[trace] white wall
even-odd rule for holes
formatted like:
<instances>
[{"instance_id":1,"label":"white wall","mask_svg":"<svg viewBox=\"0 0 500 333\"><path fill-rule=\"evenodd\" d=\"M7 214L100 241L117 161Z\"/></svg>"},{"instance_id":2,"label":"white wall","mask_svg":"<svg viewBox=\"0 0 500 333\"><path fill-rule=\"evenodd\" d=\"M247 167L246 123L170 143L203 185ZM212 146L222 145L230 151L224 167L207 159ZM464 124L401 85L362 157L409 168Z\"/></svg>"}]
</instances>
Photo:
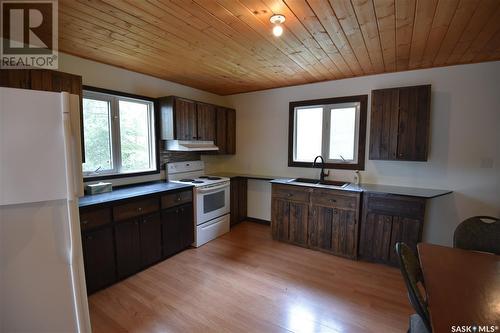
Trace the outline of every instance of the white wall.
<instances>
[{"instance_id":1,"label":"white wall","mask_svg":"<svg viewBox=\"0 0 500 333\"><path fill-rule=\"evenodd\" d=\"M287 176L317 176L318 169L287 167L288 109L290 101L364 94L370 94L372 89L423 84L432 84L430 150L428 162L369 161L367 152L365 171L361 172L362 182L454 190L454 194L430 200L428 204L426 226L424 230L424 241L447 245L451 244L453 231L458 222L470 216L481 214L500 215L500 62L484 63L378 75L290 87L229 96L229 102L237 109L237 155L225 157L203 157L212 170ZM269 195L270 187L265 185L259 186L252 185L249 195L249 217L269 217L270 206L263 203L260 197ZM353 172L333 169L331 179L352 180ZM368 112L368 127L370 116L370 106Z\"/></svg>"},{"instance_id":2,"label":"white wall","mask_svg":"<svg viewBox=\"0 0 500 333\"><path fill-rule=\"evenodd\" d=\"M83 84L96 87L155 98L165 96L174 95L205 102L221 105L228 105L226 97L221 96L204 91L168 81L141 74L120 68L77 57L68 54L60 53L59 64L59 70L65 72L82 76ZM115 185L121 185L141 182L158 180L165 177L163 170L161 174L157 174L145 176L108 180Z\"/></svg>"}]
</instances>

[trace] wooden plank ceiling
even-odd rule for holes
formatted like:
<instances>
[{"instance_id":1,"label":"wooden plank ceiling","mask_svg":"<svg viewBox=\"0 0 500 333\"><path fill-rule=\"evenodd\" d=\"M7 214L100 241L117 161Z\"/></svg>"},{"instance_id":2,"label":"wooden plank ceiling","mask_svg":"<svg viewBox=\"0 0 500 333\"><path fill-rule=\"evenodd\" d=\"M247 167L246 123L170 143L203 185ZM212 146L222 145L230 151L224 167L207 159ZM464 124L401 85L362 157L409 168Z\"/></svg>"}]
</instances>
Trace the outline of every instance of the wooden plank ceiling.
<instances>
[{"instance_id":1,"label":"wooden plank ceiling","mask_svg":"<svg viewBox=\"0 0 500 333\"><path fill-rule=\"evenodd\" d=\"M67 53L124 68L223 95L250 91L373 74L466 63L500 60L500 0L221 0L60 0L60 51ZM279 38L272 36L269 19L272 14L282 14L286 16L283 35Z\"/></svg>"}]
</instances>

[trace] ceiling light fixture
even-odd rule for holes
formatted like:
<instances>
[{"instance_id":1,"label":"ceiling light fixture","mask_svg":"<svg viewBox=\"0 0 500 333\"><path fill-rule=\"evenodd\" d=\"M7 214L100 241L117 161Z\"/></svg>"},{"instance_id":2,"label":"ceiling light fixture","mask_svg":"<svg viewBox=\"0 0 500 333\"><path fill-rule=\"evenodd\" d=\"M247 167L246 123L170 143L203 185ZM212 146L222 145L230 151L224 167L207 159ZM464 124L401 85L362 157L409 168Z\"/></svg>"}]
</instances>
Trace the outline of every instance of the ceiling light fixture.
<instances>
[{"instance_id":1,"label":"ceiling light fixture","mask_svg":"<svg viewBox=\"0 0 500 333\"><path fill-rule=\"evenodd\" d=\"M283 32L283 27L280 25L285 22L285 17L284 15L276 14L274 15L270 17L270 22L275 25L274 26L272 30L274 35L277 37L281 36Z\"/></svg>"}]
</instances>

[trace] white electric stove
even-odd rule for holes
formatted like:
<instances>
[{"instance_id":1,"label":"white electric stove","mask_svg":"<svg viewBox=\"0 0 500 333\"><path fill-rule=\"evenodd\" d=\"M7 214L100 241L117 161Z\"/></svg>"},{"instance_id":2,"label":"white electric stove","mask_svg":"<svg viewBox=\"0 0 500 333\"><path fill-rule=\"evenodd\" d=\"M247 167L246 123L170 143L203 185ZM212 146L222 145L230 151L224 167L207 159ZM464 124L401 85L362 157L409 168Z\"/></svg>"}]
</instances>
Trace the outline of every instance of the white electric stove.
<instances>
[{"instance_id":1,"label":"white electric stove","mask_svg":"<svg viewBox=\"0 0 500 333\"><path fill-rule=\"evenodd\" d=\"M192 246L198 247L223 234L229 232L230 224L230 179L225 177L217 177L204 174L204 161L189 161L187 162L181 162L167 163L166 168L167 180L171 182L187 184L191 184L195 186L194 193L194 201L195 241Z\"/></svg>"}]
</instances>

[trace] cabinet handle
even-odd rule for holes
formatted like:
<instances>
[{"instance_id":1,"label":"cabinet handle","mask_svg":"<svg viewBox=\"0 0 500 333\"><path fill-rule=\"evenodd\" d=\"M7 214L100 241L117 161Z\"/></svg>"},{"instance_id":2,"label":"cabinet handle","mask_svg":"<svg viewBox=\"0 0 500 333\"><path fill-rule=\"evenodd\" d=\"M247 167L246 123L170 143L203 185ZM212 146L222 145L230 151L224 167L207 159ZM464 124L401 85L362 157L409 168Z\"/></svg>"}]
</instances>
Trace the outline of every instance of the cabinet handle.
<instances>
[{"instance_id":1,"label":"cabinet handle","mask_svg":"<svg viewBox=\"0 0 500 333\"><path fill-rule=\"evenodd\" d=\"M139 212L142 212L143 210L142 206L141 208L140 206L138 209Z\"/></svg>"},{"instance_id":2,"label":"cabinet handle","mask_svg":"<svg viewBox=\"0 0 500 333\"><path fill-rule=\"evenodd\" d=\"M197 139L197 137L195 136L191 137L194 139Z\"/></svg>"},{"instance_id":3,"label":"cabinet handle","mask_svg":"<svg viewBox=\"0 0 500 333\"><path fill-rule=\"evenodd\" d=\"M334 207L333 212L334 214L338 214L338 210L335 208Z\"/></svg>"},{"instance_id":4,"label":"cabinet handle","mask_svg":"<svg viewBox=\"0 0 500 333\"><path fill-rule=\"evenodd\" d=\"M288 192L287 197L291 197L294 195L291 193L289 193Z\"/></svg>"},{"instance_id":5,"label":"cabinet handle","mask_svg":"<svg viewBox=\"0 0 500 333\"><path fill-rule=\"evenodd\" d=\"M93 236L87 236L87 240L93 240Z\"/></svg>"},{"instance_id":6,"label":"cabinet handle","mask_svg":"<svg viewBox=\"0 0 500 333\"><path fill-rule=\"evenodd\" d=\"M88 220L85 220L81 221L81 223L85 225L88 224Z\"/></svg>"},{"instance_id":7,"label":"cabinet handle","mask_svg":"<svg viewBox=\"0 0 500 333\"><path fill-rule=\"evenodd\" d=\"M337 202L337 200L335 199L329 199L329 201L333 203Z\"/></svg>"},{"instance_id":8,"label":"cabinet handle","mask_svg":"<svg viewBox=\"0 0 500 333\"><path fill-rule=\"evenodd\" d=\"M137 225L140 223L137 221L135 221L134 224Z\"/></svg>"},{"instance_id":9,"label":"cabinet handle","mask_svg":"<svg viewBox=\"0 0 500 333\"><path fill-rule=\"evenodd\" d=\"M181 197L179 196L177 196L177 201L181 201Z\"/></svg>"}]
</instances>

